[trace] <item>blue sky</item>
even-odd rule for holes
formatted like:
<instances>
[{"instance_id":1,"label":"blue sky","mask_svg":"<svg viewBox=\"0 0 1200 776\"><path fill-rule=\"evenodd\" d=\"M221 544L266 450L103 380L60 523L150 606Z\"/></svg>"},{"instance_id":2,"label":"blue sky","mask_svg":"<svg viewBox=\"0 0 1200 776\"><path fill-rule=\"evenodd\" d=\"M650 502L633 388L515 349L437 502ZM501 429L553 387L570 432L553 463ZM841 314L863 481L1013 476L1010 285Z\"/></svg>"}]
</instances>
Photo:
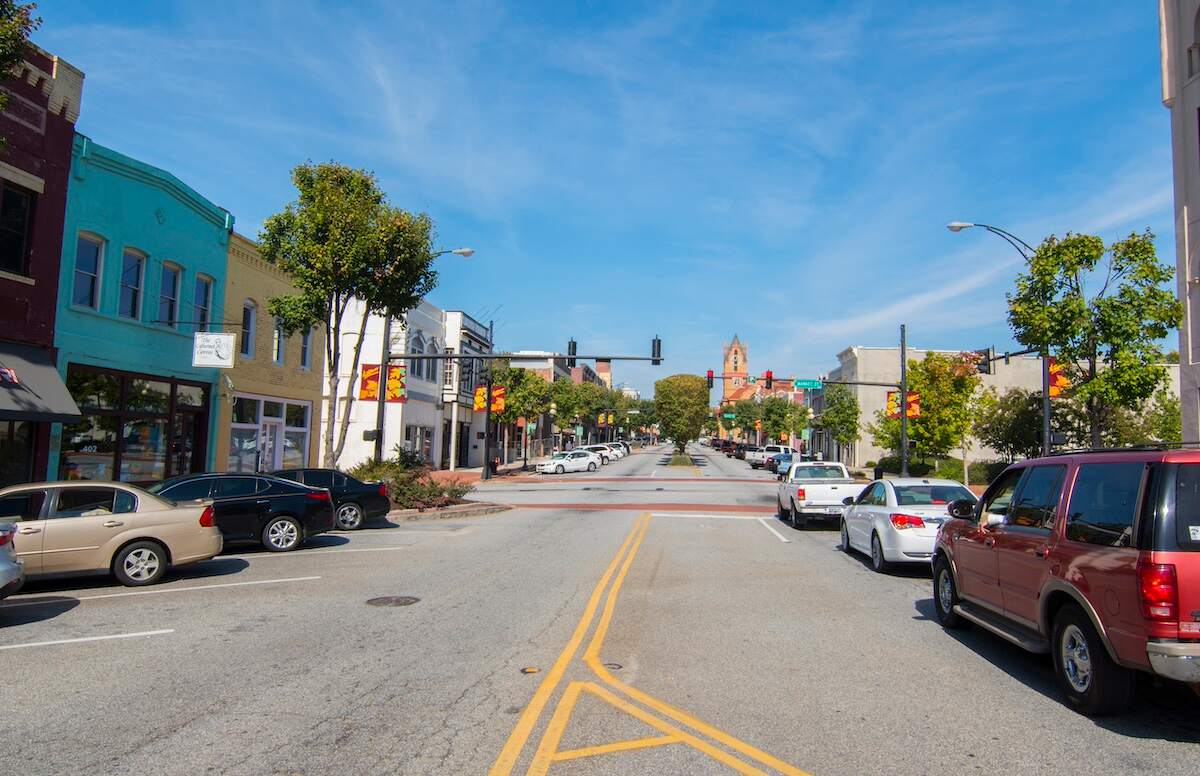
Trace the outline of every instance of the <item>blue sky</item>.
<instances>
[{"instance_id":1,"label":"blue sky","mask_svg":"<svg viewBox=\"0 0 1200 776\"><path fill-rule=\"evenodd\" d=\"M616 378L649 393L657 377L720 368L721 347L736 331L748 345L752 370L811 377L831 369L844 346L893 344L904 321L917 347L1011 347L1004 298L1020 265L1010 246L979 230L950 234L944 224L957 219L998 224L1034 243L1050 232L1085 231L1112 238L1149 227L1157 233L1160 259L1174 262L1169 117L1160 100L1157 21L1153 4L1111 0L992 2L615 3L361 2L80 2L45 0L35 41L87 72L79 130L101 143L169 170L237 216L239 231L254 236L263 220L292 197L288 170L301 160L335 160L375 170L394 204L433 215L444 247L474 246L475 259L440 258L441 283L431 302L496 320L501 348L562 350L573 335L583 351L646 354L655 333L664 340L665 366L615 365Z\"/></svg>"}]
</instances>

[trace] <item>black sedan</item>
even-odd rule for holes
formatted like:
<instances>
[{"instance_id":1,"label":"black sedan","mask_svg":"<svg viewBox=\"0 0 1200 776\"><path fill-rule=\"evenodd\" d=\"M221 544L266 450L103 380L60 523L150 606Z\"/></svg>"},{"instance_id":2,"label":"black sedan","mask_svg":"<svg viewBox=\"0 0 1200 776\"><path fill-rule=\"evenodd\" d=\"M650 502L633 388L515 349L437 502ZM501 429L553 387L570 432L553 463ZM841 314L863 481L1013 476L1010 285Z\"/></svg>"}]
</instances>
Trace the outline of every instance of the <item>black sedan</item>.
<instances>
[{"instance_id":1,"label":"black sedan","mask_svg":"<svg viewBox=\"0 0 1200 776\"><path fill-rule=\"evenodd\" d=\"M364 482L337 470L324 468L281 469L273 472L272 476L288 479L329 490L334 500L337 528L344 530L355 530L361 528L366 521L382 518L390 511L391 505L386 484L375 482Z\"/></svg>"},{"instance_id":2,"label":"black sedan","mask_svg":"<svg viewBox=\"0 0 1200 776\"><path fill-rule=\"evenodd\" d=\"M171 478L149 488L150 492L177 502L206 499L213 500L214 523L220 530L226 543L249 542L259 543L268 550L278 552L295 550L309 537L331 530L335 523L332 497L328 491L266 475L232 474L192 474Z\"/></svg>"}]
</instances>

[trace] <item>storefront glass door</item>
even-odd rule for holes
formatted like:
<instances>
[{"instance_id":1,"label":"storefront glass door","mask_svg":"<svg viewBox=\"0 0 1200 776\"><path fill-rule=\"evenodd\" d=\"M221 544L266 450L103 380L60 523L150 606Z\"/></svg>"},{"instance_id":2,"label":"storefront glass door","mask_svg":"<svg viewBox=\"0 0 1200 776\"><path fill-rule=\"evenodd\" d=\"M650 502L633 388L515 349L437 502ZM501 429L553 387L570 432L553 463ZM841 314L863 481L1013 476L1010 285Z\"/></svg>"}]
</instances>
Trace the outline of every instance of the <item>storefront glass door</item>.
<instances>
[{"instance_id":1,"label":"storefront glass door","mask_svg":"<svg viewBox=\"0 0 1200 776\"><path fill-rule=\"evenodd\" d=\"M270 471L280 468L280 446L283 428L282 423L268 420L264 420L262 426L262 439L260 449L260 456L259 471Z\"/></svg>"}]
</instances>

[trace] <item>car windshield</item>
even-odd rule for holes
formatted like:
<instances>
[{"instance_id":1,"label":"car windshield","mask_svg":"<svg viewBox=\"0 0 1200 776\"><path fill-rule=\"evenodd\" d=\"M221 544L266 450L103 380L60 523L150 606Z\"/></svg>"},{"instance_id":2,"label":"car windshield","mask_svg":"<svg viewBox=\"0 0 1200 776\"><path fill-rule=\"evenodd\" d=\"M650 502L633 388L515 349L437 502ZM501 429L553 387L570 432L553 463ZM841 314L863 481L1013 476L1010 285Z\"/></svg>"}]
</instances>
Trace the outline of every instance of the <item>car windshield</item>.
<instances>
[{"instance_id":1,"label":"car windshield","mask_svg":"<svg viewBox=\"0 0 1200 776\"><path fill-rule=\"evenodd\" d=\"M793 479L843 478L843 474L841 469L837 467L825 466L800 466L795 469L793 475Z\"/></svg>"},{"instance_id":2,"label":"car windshield","mask_svg":"<svg viewBox=\"0 0 1200 776\"><path fill-rule=\"evenodd\" d=\"M959 485L941 485L932 484L922 485L895 486L897 502L900 506L944 505L956 500L965 499L975 501L974 495L964 487Z\"/></svg>"}]
</instances>

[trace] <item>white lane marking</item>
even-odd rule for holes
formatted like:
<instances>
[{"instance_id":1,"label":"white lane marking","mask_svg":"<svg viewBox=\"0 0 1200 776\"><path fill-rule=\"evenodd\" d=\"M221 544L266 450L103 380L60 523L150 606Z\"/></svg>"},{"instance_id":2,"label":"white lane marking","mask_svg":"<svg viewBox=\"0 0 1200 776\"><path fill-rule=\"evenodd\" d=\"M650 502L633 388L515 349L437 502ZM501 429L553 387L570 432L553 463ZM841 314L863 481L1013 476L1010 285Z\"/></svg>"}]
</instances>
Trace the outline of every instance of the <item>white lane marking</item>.
<instances>
[{"instance_id":1,"label":"white lane marking","mask_svg":"<svg viewBox=\"0 0 1200 776\"><path fill-rule=\"evenodd\" d=\"M399 545L397 546L337 549L321 550L311 550L299 552L272 553L266 552L258 554L240 555L225 555L217 557L226 558L252 560L272 558L299 557L306 557L317 555L343 553L390 551L407 549L413 545Z\"/></svg>"},{"instance_id":2,"label":"white lane marking","mask_svg":"<svg viewBox=\"0 0 1200 776\"><path fill-rule=\"evenodd\" d=\"M657 473L657 469L655 470L653 470L651 476L650 474L651 479L655 477Z\"/></svg>"},{"instance_id":3,"label":"white lane marking","mask_svg":"<svg viewBox=\"0 0 1200 776\"><path fill-rule=\"evenodd\" d=\"M781 534L772 526L767 522L766 518L758 518L758 521L782 542L786 543L790 543L790 540L785 537Z\"/></svg>"},{"instance_id":4,"label":"white lane marking","mask_svg":"<svg viewBox=\"0 0 1200 776\"><path fill-rule=\"evenodd\" d=\"M124 597L162 594L224 588L319 580L321 576L308 576L304 577L247 581L206 585L143 590L78 597L74 600L82 601ZM8 603L0 606L0 611L11 608L44 604L62 603L62 599L39 599Z\"/></svg>"},{"instance_id":5,"label":"white lane marking","mask_svg":"<svg viewBox=\"0 0 1200 776\"><path fill-rule=\"evenodd\" d=\"M0 650L4 650L36 647L107 640L124 639L175 633L174 629L158 630L100 636L95 636L70 639L63 639L29 643L5 645L0 645Z\"/></svg>"}]
</instances>

